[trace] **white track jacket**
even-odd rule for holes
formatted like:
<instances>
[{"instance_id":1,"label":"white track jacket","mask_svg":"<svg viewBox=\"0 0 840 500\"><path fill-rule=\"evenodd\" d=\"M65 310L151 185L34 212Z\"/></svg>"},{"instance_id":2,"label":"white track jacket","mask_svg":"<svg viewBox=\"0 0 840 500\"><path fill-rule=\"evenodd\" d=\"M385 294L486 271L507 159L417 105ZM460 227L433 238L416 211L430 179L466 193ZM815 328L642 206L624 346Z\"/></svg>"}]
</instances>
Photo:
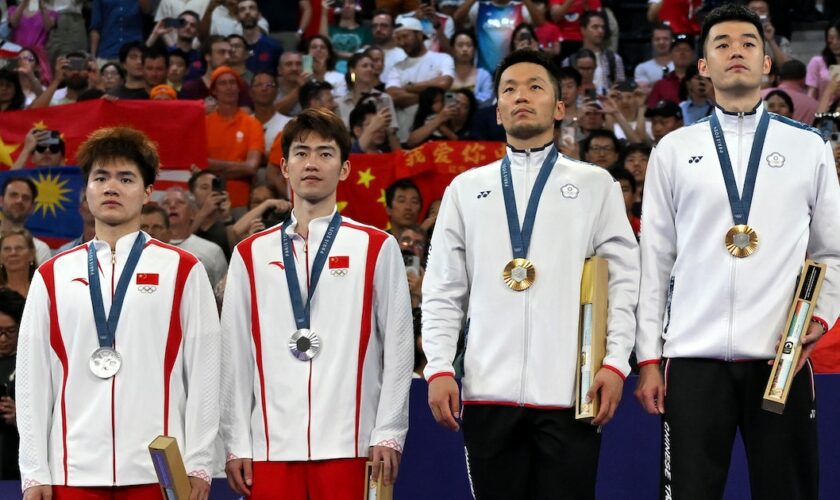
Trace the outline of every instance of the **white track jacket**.
<instances>
[{"instance_id":1,"label":"white track jacket","mask_svg":"<svg viewBox=\"0 0 840 500\"><path fill-rule=\"evenodd\" d=\"M33 278L20 329L17 357L17 417L20 436L20 467L24 490L32 485L115 486L156 483L157 479L147 445L160 434L177 438L188 474L210 480L214 438L218 432L219 355L220 341L218 314L210 284L204 268L192 254L145 236L147 243L129 285L115 337L115 347L122 357L122 369L111 379L100 379L89 370L89 358L99 345L88 286L87 262L88 245L81 245L60 254L41 265ZM119 239L113 261L110 247L105 241L95 240L106 316L111 307L112 295L137 235L136 231Z\"/></svg>"},{"instance_id":2,"label":"white track jacket","mask_svg":"<svg viewBox=\"0 0 840 500\"><path fill-rule=\"evenodd\" d=\"M427 380L446 374L452 375L458 337L466 316L469 320L462 386L463 404L498 404L545 408L573 407L575 401L574 388L580 306L581 273L585 259L596 254L609 260L609 311L606 365L624 377L630 372L628 360L634 342L635 320L634 313L638 295L639 271L639 250L627 217L620 186L605 169L559 156L549 177L538 208L528 258L536 266L536 282L528 289L517 293L506 286L501 275L512 256L500 175L501 160L456 176L444 195L433 235L429 261L423 285L423 348L428 360L424 373ZM507 147L521 226L532 187L549 148L520 152Z\"/></svg>"},{"instance_id":3,"label":"white track jacket","mask_svg":"<svg viewBox=\"0 0 840 500\"><path fill-rule=\"evenodd\" d=\"M254 235L237 245L229 267L223 307L222 406L221 430L228 460L247 457L257 461L305 461L368 456L368 446L385 445L402 451L408 427L408 402L413 360L413 323L405 268L396 240L387 233L344 217L311 302L311 329L321 340L320 353L310 361L297 360L288 349L289 338L296 330L285 274L279 225ZM305 303L311 267L333 214L310 221L307 241L295 232L296 220L286 230L293 244L302 299Z\"/></svg>"},{"instance_id":4,"label":"white track jacket","mask_svg":"<svg viewBox=\"0 0 840 500\"><path fill-rule=\"evenodd\" d=\"M694 357L727 360L771 359L775 356L775 343L780 339L805 256L829 266L814 314L832 326L840 311L840 190L831 148L815 129L771 113L748 222L758 234L758 251L743 259L730 255L724 244L724 237L734 222L708 118L666 135L654 150L647 171L643 205L641 240L642 270L636 353L641 365L665 357ZM740 196L759 117L766 111L761 103L753 112L733 114L716 108L730 157Z\"/></svg>"}]
</instances>

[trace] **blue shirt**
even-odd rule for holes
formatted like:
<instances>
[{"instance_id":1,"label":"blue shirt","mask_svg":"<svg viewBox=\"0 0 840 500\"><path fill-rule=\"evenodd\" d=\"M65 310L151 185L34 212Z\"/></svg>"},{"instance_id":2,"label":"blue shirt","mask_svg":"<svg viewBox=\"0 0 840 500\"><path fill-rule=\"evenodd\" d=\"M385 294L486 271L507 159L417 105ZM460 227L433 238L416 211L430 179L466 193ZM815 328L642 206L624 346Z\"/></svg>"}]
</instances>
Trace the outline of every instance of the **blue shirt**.
<instances>
[{"instance_id":1,"label":"blue shirt","mask_svg":"<svg viewBox=\"0 0 840 500\"><path fill-rule=\"evenodd\" d=\"M708 100L704 103L699 105L690 100L687 100L680 103L679 105L682 111L684 127L690 125L704 117L710 115L714 109L714 105Z\"/></svg>"},{"instance_id":2,"label":"blue shirt","mask_svg":"<svg viewBox=\"0 0 840 500\"><path fill-rule=\"evenodd\" d=\"M284 52L280 43L267 35L263 34L255 44L246 46L250 52L249 56L246 62L246 68L254 74L256 74L261 71L268 72L272 74L276 74L280 56Z\"/></svg>"},{"instance_id":3,"label":"blue shirt","mask_svg":"<svg viewBox=\"0 0 840 500\"><path fill-rule=\"evenodd\" d=\"M184 77L184 81L194 80L202 77L206 71L206 67L200 51L193 48L187 54L187 71ZM177 45L168 47L169 54L178 49Z\"/></svg>"},{"instance_id":4,"label":"blue shirt","mask_svg":"<svg viewBox=\"0 0 840 500\"><path fill-rule=\"evenodd\" d=\"M138 0L94 0L91 9L91 17L90 30L100 33L100 40L97 51L96 57L103 59L118 59L120 48L126 43L143 40L141 13Z\"/></svg>"}]
</instances>

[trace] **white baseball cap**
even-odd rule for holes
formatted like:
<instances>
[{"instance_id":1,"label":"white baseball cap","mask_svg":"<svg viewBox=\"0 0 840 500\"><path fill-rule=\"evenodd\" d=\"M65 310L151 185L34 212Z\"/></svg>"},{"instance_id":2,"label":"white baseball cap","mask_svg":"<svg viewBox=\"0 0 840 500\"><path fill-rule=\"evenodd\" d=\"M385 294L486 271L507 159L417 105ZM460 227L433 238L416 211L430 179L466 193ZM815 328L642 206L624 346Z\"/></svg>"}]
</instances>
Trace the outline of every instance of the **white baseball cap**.
<instances>
[{"instance_id":1,"label":"white baseball cap","mask_svg":"<svg viewBox=\"0 0 840 500\"><path fill-rule=\"evenodd\" d=\"M402 31L417 31L425 34L423 29L422 24L419 20L413 17L401 17L396 20L395 26L394 33Z\"/></svg>"}]
</instances>

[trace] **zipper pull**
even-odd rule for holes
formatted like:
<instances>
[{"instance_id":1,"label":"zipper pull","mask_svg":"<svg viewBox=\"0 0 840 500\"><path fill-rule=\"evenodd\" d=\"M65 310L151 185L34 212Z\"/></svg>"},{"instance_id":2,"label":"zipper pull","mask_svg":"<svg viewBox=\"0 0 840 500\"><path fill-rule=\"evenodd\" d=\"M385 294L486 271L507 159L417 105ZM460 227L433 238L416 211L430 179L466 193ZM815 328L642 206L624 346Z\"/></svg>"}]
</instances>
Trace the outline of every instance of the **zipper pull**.
<instances>
[{"instance_id":1,"label":"zipper pull","mask_svg":"<svg viewBox=\"0 0 840 500\"><path fill-rule=\"evenodd\" d=\"M111 255L111 259L112 265L115 265L116 261L116 259L115 250L112 250Z\"/></svg>"}]
</instances>

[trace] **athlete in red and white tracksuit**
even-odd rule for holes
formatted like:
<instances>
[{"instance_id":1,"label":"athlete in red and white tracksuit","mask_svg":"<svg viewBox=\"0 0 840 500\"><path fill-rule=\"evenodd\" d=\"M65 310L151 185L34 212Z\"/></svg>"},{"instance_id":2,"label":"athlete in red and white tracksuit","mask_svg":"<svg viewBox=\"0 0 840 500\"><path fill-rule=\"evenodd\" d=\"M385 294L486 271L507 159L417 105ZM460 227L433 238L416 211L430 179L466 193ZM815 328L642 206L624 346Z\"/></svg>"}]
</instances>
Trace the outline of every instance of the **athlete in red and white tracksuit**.
<instances>
[{"instance_id":1,"label":"athlete in red and white tracksuit","mask_svg":"<svg viewBox=\"0 0 840 500\"><path fill-rule=\"evenodd\" d=\"M344 498L347 493L362 495L364 464L371 446L385 446L401 451L408 428L408 400L413 362L412 318L404 264L396 240L383 231L343 218L311 302L311 329L322 340L319 354L310 361L299 361L288 349L289 338L296 330L281 248L281 230L285 230L293 245L298 278L304 301L313 262L333 214L310 221L306 239L296 232L297 218L286 229L277 226L246 239L236 247L230 263L223 308L222 405L221 432L229 459L253 458L252 498L276 498L281 488L286 498Z\"/></svg>"},{"instance_id":2,"label":"athlete in red and white tracksuit","mask_svg":"<svg viewBox=\"0 0 840 500\"><path fill-rule=\"evenodd\" d=\"M188 474L210 481L213 443L218 431L219 354L220 341L218 315L206 271L193 255L144 235L147 241L128 288L115 336L115 347L122 358L122 367L115 377L100 379L89 370L89 358L99 345L89 290L87 267L89 245L82 245L62 253L43 264L33 277L20 329L17 357L17 418L20 435L20 467L24 490L34 485L53 485L54 495L73 498L72 487L104 487L142 485L139 498L160 498L156 475L147 447L159 434L176 437ZM110 310L114 288L122 273L137 231L120 237L113 252L106 241L95 240L105 312Z\"/></svg>"}]
</instances>

